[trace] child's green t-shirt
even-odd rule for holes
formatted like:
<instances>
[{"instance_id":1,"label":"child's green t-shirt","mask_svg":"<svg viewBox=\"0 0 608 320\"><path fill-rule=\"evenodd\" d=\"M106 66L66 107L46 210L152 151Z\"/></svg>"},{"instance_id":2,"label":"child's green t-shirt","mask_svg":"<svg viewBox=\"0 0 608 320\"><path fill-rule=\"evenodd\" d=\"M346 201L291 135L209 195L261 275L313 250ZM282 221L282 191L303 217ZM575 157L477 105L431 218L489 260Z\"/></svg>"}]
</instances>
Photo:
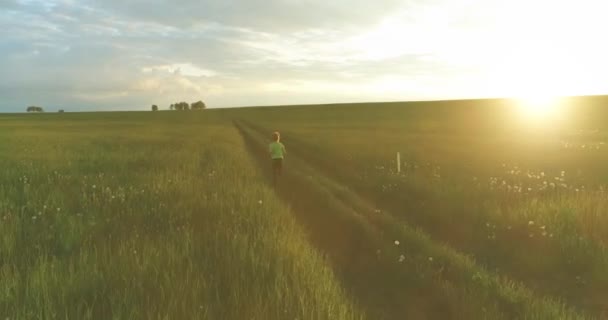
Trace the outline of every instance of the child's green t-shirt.
<instances>
[{"instance_id":1,"label":"child's green t-shirt","mask_svg":"<svg viewBox=\"0 0 608 320\"><path fill-rule=\"evenodd\" d=\"M286 152L285 147L282 143L276 141L269 144L269 151L272 159L283 159Z\"/></svg>"}]
</instances>

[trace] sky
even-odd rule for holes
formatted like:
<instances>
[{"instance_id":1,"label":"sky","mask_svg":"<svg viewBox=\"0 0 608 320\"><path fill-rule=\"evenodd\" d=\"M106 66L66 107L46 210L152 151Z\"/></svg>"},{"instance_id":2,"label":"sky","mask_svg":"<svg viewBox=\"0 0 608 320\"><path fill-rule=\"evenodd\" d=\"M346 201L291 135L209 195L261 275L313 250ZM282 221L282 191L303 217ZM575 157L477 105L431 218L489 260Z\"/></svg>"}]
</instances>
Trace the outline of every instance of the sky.
<instances>
[{"instance_id":1,"label":"sky","mask_svg":"<svg viewBox=\"0 0 608 320\"><path fill-rule=\"evenodd\" d=\"M168 1L154 0L0 0L0 112L19 112L31 105L42 106L47 111L149 110L153 103L166 110L172 102L202 100L210 107L355 102L599 94L608 94L608 43L605 39L608 21L603 15L608 7L599 0L560 1L528 0L183 0Z\"/></svg>"}]
</instances>

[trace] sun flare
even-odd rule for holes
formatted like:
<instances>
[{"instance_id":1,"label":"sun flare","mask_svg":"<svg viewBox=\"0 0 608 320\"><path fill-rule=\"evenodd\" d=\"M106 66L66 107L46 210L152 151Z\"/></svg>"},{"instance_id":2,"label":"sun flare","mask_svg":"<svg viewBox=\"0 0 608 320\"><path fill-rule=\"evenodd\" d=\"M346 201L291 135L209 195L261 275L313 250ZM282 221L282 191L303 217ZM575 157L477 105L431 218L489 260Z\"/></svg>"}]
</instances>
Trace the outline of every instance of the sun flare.
<instances>
[{"instance_id":1,"label":"sun flare","mask_svg":"<svg viewBox=\"0 0 608 320\"><path fill-rule=\"evenodd\" d=\"M563 102L561 97L554 95L533 95L529 96L522 96L518 97L513 100L519 115L521 124L527 127L531 127L537 129L548 129L557 127L563 118L562 106Z\"/></svg>"},{"instance_id":2,"label":"sun flare","mask_svg":"<svg viewBox=\"0 0 608 320\"><path fill-rule=\"evenodd\" d=\"M529 96L516 98L517 103L519 107L523 112L525 114L530 117L537 118L552 117L557 110L560 100L557 96L543 95L538 95L536 96Z\"/></svg>"}]
</instances>

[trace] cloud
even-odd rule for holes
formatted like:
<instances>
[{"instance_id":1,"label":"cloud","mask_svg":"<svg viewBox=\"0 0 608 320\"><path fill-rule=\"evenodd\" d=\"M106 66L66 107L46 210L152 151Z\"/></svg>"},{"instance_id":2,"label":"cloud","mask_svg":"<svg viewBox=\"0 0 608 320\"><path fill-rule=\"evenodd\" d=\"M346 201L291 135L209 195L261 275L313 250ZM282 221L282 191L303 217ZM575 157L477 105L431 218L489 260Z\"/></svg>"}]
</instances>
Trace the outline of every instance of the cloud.
<instances>
[{"instance_id":1,"label":"cloud","mask_svg":"<svg viewBox=\"0 0 608 320\"><path fill-rule=\"evenodd\" d=\"M604 62L608 47L599 40L608 23L601 15L601 7L591 0L582 0L573 6L566 2L475 0L395 0L371 1L271 0L183 1L137 0L129 1L107 0L0 0L0 70L0 111L19 111L31 104L78 109L149 109L150 104L167 105L176 101L194 101L202 99L210 106L229 106L292 103L437 98L510 94L541 81L563 93L603 90L608 82L608 65Z\"/></svg>"},{"instance_id":2,"label":"cloud","mask_svg":"<svg viewBox=\"0 0 608 320\"><path fill-rule=\"evenodd\" d=\"M146 73L159 72L164 72L181 75L193 77L212 77L218 74L214 71L210 70L201 68L190 63L173 63L175 64L164 65L150 66L142 68L142 72Z\"/></svg>"},{"instance_id":3,"label":"cloud","mask_svg":"<svg viewBox=\"0 0 608 320\"><path fill-rule=\"evenodd\" d=\"M138 0L130 1L108 0L90 0L89 3L121 16L136 20L152 21L181 28L212 22L243 28L275 33L290 33L297 30L327 28L344 28L366 26L387 14L402 7L404 0L384 0L380 3L363 0L335 0L331 1L313 0L248 0L244 1L234 0L219 1L211 0L183 0L178 3L158 0Z\"/></svg>"}]
</instances>

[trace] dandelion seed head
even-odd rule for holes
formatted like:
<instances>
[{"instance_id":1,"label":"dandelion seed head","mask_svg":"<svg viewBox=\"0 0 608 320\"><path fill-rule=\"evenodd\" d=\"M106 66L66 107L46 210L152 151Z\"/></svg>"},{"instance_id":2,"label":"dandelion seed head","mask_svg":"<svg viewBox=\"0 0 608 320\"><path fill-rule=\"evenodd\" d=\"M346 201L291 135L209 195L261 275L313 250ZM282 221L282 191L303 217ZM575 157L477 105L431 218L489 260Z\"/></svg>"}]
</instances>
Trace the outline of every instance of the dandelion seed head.
<instances>
[{"instance_id":1,"label":"dandelion seed head","mask_svg":"<svg viewBox=\"0 0 608 320\"><path fill-rule=\"evenodd\" d=\"M395 240L394 243L397 247L400 243L398 240Z\"/></svg>"}]
</instances>

